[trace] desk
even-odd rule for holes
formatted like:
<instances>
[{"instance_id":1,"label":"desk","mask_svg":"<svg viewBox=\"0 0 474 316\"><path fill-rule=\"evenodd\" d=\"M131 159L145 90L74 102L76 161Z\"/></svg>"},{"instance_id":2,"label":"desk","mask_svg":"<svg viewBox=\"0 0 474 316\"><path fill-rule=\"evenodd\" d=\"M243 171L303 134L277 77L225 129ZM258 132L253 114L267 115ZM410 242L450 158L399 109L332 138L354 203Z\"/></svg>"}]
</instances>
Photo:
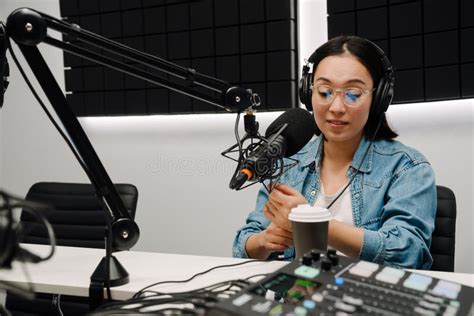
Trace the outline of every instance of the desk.
<instances>
[{"instance_id":1,"label":"desk","mask_svg":"<svg viewBox=\"0 0 474 316\"><path fill-rule=\"evenodd\" d=\"M215 266L239 263L247 260L243 259L157 253L130 251L125 251L114 254L130 275L130 283L121 286L112 288L112 299L123 300L127 299L144 287L156 282L174 280L183 280ZM89 296L90 276L102 258L105 254L105 250L97 249L57 246L55 255L49 260L38 264L26 264L30 276L36 292L81 296ZM223 281L249 277L253 275L273 272L288 262L273 261L275 262L255 262L240 266L218 269L184 284L166 284L153 288L165 292L177 292L195 289ZM21 286L27 286L27 280L20 263L14 262L12 270L0 270L0 280L9 281ZM46 255L49 250L49 246L37 245L26 245L21 246L37 254Z\"/></svg>"},{"instance_id":2,"label":"desk","mask_svg":"<svg viewBox=\"0 0 474 316\"><path fill-rule=\"evenodd\" d=\"M156 282L172 280L184 280L195 274L215 266L243 262L243 259L200 256L127 251L114 254L130 274L130 282L122 286L111 288L113 299L124 300L129 298L136 292L146 286ZM37 264L26 264L37 292L82 296L88 296L89 278L106 251L99 249L94 249L57 246L55 255L48 261ZM287 262L274 261L270 262L255 262L240 266L219 269L199 277L190 282L183 284L166 284L153 288L164 292L175 292L192 290L223 281L248 277L253 275L272 272L284 266ZM474 274L453 273L417 270L417 272L439 278L449 280L470 286L474 286ZM27 286L27 280L20 263L15 262L12 270L0 270L0 280L9 281L22 286ZM49 252L49 247L40 245L22 245L35 253L43 255Z\"/></svg>"}]
</instances>

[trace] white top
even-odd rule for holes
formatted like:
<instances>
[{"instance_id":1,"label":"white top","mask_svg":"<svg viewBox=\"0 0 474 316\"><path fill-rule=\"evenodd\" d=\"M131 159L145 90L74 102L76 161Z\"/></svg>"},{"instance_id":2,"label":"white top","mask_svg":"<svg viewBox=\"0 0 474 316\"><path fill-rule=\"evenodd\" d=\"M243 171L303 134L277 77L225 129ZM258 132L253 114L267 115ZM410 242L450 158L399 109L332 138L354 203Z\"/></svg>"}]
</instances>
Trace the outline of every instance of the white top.
<instances>
[{"instance_id":1,"label":"white top","mask_svg":"<svg viewBox=\"0 0 474 316\"><path fill-rule=\"evenodd\" d=\"M354 226L351 200L350 191L348 187L339 199L334 203L329 210L335 220ZM321 182L321 189L313 206L320 206L326 208L334 199L341 192L342 188L337 192L333 195L325 195L323 184Z\"/></svg>"}]
</instances>

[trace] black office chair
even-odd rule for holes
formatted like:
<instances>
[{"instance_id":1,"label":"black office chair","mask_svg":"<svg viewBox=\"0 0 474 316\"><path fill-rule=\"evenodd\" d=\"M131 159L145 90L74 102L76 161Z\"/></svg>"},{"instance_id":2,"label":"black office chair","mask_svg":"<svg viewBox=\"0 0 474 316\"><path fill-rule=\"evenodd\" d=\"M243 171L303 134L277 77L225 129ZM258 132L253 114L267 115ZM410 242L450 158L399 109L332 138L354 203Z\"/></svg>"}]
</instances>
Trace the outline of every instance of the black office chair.
<instances>
[{"instance_id":1,"label":"black office chair","mask_svg":"<svg viewBox=\"0 0 474 316\"><path fill-rule=\"evenodd\" d=\"M456 203L455 196L452 190L443 186L437 186L437 206L434 231L432 235L432 241L430 249L433 259L431 270L454 272L455 241L456 221Z\"/></svg>"},{"instance_id":2,"label":"black office chair","mask_svg":"<svg viewBox=\"0 0 474 316\"><path fill-rule=\"evenodd\" d=\"M96 197L94 187L90 184L41 182L33 185L27 193L26 199L45 203L53 206L54 210L45 215L50 222L55 232L57 245L106 249L104 239L106 226L105 215L100 202ZM13 315L20 316L43 315L53 315L58 314L57 302L60 302L62 312L66 315L84 315L89 311L88 298L62 296L58 301L58 295L38 293L35 300L29 301L7 292L6 307ZM31 214L23 211L20 220L24 234L21 243L48 244L48 238L46 230ZM130 184L114 184L125 206L134 219L138 197L138 191L136 187Z\"/></svg>"}]
</instances>

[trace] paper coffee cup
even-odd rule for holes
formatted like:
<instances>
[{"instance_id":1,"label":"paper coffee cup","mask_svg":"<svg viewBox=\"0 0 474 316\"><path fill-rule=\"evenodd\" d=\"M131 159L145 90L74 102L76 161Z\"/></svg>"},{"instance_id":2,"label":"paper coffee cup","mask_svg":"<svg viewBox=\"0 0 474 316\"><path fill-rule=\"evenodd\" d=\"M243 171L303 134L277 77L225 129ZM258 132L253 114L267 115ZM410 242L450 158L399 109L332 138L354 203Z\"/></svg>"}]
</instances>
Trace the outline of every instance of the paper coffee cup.
<instances>
[{"instance_id":1,"label":"paper coffee cup","mask_svg":"<svg viewBox=\"0 0 474 316\"><path fill-rule=\"evenodd\" d=\"M328 209L321 207L304 204L292 209L288 217L292 224L294 246L296 251L296 257L298 258L302 257L305 253L313 249L317 249L323 251L327 251L328 235L328 226L329 222L332 218L332 216Z\"/></svg>"}]
</instances>

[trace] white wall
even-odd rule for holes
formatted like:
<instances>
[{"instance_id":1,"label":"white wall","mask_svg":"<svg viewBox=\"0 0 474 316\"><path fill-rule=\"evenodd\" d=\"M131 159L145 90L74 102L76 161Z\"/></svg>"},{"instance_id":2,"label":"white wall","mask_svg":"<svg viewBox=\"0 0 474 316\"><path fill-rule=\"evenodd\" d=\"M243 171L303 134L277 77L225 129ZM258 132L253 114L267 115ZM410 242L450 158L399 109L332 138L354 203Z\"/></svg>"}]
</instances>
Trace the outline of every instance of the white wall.
<instances>
[{"instance_id":1,"label":"white wall","mask_svg":"<svg viewBox=\"0 0 474 316\"><path fill-rule=\"evenodd\" d=\"M233 192L227 188L229 179L235 167L234 163L221 157L219 153L234 143L233 128L235 115L193 115L189 116L165 116L110 118L91 118L80 120L114 182L129 182L138 186L140 194L137 219L143 233L136 249L143 250L228 256L231 252L231 244L235 231L242 223L246 213L253 208L256 188L252 188L239 192ZM39 181L57 181L88 182L76 161L31 94L16 68L12 66L11 83L2 114L5 119L2 125L2 148L8 149L3 152L1 168L3 175L0 185L17 194L24 195L32 183ZM301 36L311 36L314 43L311 48L300 48L310 54L314 48L326 40L325 0L312 1L306 0L307 4L321 16L316 29L301 28ZM1 18L5 19L7 14L20 6L29 6L54 16L59 16L59 8L56 0L30 1L6 0ZM61 51L47 47L42 47L45 58L62 87L64 81ZM263 131L266 122L270 121L273 115L258 115ZM302 10L301 19L315 18L313 13L310 18L307 10Z\"/></svg>"},{"instance_id":2,"label":"white wall","mask_svg":"<svg viewBox=\"0 0 474 316\"><path fill-rule=\"evenodd\" d=\"M84 118L81 122L113 181L134 183L138 188L140 195L136 219L142 231L140 240L134 249L150 251L225 256L231 256L231 244L236 229L243 224L247 214L254 206L256 187L237 192L228 189L228 182L235 166L233 162L221 157L219 153L234 143L233 128L235 115L214 115L160 116L105 118ZM36 181L54 181L87 182L87 179L72 155L31 94L15 66L11 65L11 82L0 117L1 156L0 165L0 186L19 195L24 195L30 186ZM452 187L458 197L459 210L457 256L456 271L473 272L474 262L472 258L472 171L472 110L474 106L471 99L464 103L463 124L458 124L456 116L450 122L442 124L438 121L440 132L432 133L411 124L419 119L407 116L415 105L397 105L390 108L389 115L397 118L394 123L400 122L401 140L423 151L433 163L439 183ZM301 59L309 56L314 49L326 40L326 0L301 0L300 21ZM5 8L0 11L0 19L5 19L6 15L17 7L29 6L55 16L59 16L58 0L33 1L1 0ZM56 49L42 47L41 49L60 84L64 83L61 53ZM280 113L258 113L257 117L263 129ZM458 135L471 136L470 149L465 145L470 139L463 138L463 146L457 146L453 138ZM425 123L434 112L425 110L420 113L420 124ZM449 102L448 112L454 115L459 111L452 111L456 102ZM452 151L456 152L454 157L444 154ZM444 155L440 156L437 151L439 147ZM444 118L443 107L438 109Z\"/></svg>"}]
</instances>

